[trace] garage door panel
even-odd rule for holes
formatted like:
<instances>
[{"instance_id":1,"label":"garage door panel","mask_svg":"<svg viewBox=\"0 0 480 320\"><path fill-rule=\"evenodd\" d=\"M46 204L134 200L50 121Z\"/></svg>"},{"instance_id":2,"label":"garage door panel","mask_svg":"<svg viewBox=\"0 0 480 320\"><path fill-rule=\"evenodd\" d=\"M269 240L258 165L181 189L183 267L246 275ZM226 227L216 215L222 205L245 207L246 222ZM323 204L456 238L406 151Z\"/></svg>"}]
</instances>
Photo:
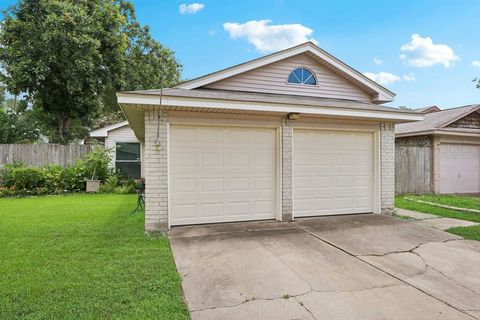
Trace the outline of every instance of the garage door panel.
<instances>
[{"instance_id":1,"label":"garage door panel","mask_svg":"<svg viewBox=\"0 0 480 320\"><path fill-rule=\"evenodd\" d=\"M171 129L170 152L170 181L172 191L170 197L170 213L171 225L207 223L275 218L276 206L276 129L254 128L207 127L189 127L172 125ZM186 135L190 135L189 141Z\"/></svg>"},{"instance_id":2,"label":"garage door panel","mask_svg":"<svg viewBox=\"0 0 480 320\"><path fill-rule=\"evenodd\" d=\"M480 192L480 145L447 144L440 144L440 193L476 193Z\"/></svg>"},{"instance_id":3,"label":"garage door panel","mask_svg":"<svg viewBox=\"0 0 480 320\"><path fill-rule=\"evenodd\" d=\"M307 216L372 212L373 208L373 135L369 133L345 132L310 130L300 130L294 130L294 217Z\"/></svg>"}]
</instances>

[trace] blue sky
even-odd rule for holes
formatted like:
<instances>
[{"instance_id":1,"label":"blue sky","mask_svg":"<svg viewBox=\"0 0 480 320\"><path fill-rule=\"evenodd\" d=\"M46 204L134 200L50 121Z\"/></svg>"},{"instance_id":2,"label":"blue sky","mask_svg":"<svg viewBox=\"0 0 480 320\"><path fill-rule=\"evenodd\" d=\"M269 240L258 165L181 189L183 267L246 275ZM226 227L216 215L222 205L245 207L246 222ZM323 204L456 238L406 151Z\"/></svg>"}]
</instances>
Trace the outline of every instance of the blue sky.
<instances>
[{"instance_id":1,"label":"blue sky","mask_svg":"<svg viewBox=\"0 0 480 320\"><path fill-rule=\"evenodd\" d=\"M446 1L442 0L400 1L318 1L263 0L223 1L195 0L199 5L189 7L193 2L166 0L133 0L140 23L150 25L154 37L175 52L178 59L184 66L183 78L192 78L261 56L274 50L281 44L293 43L306 39L312 39L322 48L363 73L367 72L397 94L397 98L392 105L406 105L412 107L437 105L445 108L480 102L480 89L475 88L472 79L480 75L480 32L478 21L480 14L480 0ZM185 4L183 15L180 11L180 4ZM2 6L15 1L2 1Z\"/></svg>"}]
</instances>

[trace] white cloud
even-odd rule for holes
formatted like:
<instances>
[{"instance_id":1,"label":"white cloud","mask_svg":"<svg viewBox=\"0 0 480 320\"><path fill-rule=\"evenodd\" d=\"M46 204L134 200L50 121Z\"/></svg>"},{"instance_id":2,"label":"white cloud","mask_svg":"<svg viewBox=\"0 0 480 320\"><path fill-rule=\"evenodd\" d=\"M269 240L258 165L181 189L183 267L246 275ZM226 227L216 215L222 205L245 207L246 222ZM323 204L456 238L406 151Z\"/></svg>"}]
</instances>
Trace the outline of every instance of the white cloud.
<instances>
[{"instance_id":1,"label":"white cloud","mask_svg":"<svg viewBox=\"0 0 480 320\"><path fill-rule=\"evenodd\" d=\"M384 62L380 59L376 57L373 59L374 64L377 65L382 65L383 63Z\"/></svg>"},{"instance_id":2,"label":"white cloud","mask_svg":"<svg viewBox=\"0 0 480 320\"><path fill-rule=\"evenodd\" d=\"M403 80L408 81L406 82L414 81L416 80L415 75L411 72L407 73L409 74L405 74L402 76Z\"/></svg>"},{"instance_id":3,"label":"white cloud","mask_svg":"<svg viewBox=\"0 0 480 320\"><path fill-rule=\"evenodd\" d=\"M407 60L410 65L417 67L428 67L437 64L443 64L446 68L450 66L452 62L459 60L459 58L449 46L444 44L434 44L430 37L423 38L418 34L413 34L411 37L411 41L401 46L400 50L403 52L400 56L401 59Z\"/></svg>"},{"instance_id":4,"label":"white cloud","mask_svg":"<svg viewBox=\"0 0 480 320\"><path fill-rule=\"evenodd\" d=\"M313 30L300 24L269 25L270 20L252 20L244 23L238 23L228 22L223 24L224 29L229 33L231 39L235 39L246 38L249 43L253 44L258 51L263 52L268 52L281 50L308 41L317 42L311 37Z\"/></svg>"},{"instance_id":5,"label":"white cloud","mask_svg":"<svg viewBox=\"0 0 480 320\"><path fill-rule=\"evenodd\" d=\"M202 10L205 6L205 5L201 3L197 3L185 4L186 3L179 5L179 12L182 14L194 14Z\"/></svg>"},{"instance_id":6,"label":"white cloud","mask_svg":"<svg viewBox=\"0 0 480 320\"><path fill-rule=\"evenodd\" d=\"M401 80L401 78L391 73L385 72L380 72L376 74L374 73L369 72L365 72L364 75L374 81L382 85L387 85L392 84Z\"/></svg>"},{"instance_id":7,"label":"white cloud","mask_svg":"<svg viewBox=\"0 0 480 320\"><path fill-rule=\"evenodd\" d=\"M472 66L477 67L479 67L480 69L480 60L475 60L471 62Z\"/></svg>"}]
</instances>

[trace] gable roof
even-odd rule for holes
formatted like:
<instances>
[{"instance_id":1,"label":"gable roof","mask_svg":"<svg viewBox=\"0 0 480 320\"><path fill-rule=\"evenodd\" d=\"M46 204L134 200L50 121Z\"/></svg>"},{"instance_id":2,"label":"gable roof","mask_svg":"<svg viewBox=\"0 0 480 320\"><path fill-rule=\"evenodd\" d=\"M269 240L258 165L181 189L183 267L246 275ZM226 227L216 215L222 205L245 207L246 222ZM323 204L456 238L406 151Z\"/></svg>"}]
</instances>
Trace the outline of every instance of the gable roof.
<instances>
[{"instance_id":1,"label":"gable roof","mask_svg":"<svg viewBox=\"0 0 480 320\"><path fill-rule=\"evenodd\" d=\"M305 53L324 65L370 93L374 96L373 101L376 103L380 103L392 101L396 97L394 93L370 79L358 71L354 69L320 48L311 42L307 42L275 53L274 53L243 63L181 83L174 88L184 89L196 89L215 82L246 72L299 54Z\"/></svg>"},{"instance_id":2,"label":"gable roof","mask_svg":"<svg viewBox=\"0 0 480 320\"><path fill-rule=\"evenodd\" d=\"M429 106L431 107L426 107L418 109L413 110L424 114L436 112L441 111L441 109L437 106Z\"/></svg>"},{"instance_id":3,"label":"gable roof","mask_svg":"<svg viewBox=\"0 0 480 320\"><path fill-rule=\"evenodd\" d=\"M395 130L396 136L410 136L433 133L433 131L444 128L456 121L472 113L480 110L480 104L475 105L471 105L434 112L425 114L424 120L416 122L405 123L396 125ZM459 129L455 131L462 131Z\"/></svg>"},{"instance_id":4,"label":"gable roof","mask_svg":"<svg viewBox=\"0 0 480 320\"><path fill-rule=\"evenodd\" d=\"M95 138L104 138L108 137L108 134L109 132L125 126L127 126L129 125L128 121L123 121L118 123L101 128L90 132L90 137Z\"/></svg>"}]
</instances>

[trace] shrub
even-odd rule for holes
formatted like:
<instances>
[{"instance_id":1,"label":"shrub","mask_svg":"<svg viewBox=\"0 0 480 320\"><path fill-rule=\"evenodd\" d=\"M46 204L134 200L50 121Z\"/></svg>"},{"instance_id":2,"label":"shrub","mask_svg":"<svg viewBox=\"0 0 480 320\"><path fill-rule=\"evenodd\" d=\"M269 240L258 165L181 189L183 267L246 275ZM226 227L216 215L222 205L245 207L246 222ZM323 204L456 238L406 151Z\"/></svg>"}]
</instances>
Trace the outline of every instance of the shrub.
<instances>
[{"instance_id":1,"label":"shrub","mask_svg":"<svg viewBox=\"0 0 480 320\"><path fill-rule=\"evenodd\" d=\"M104 193L108 193L127 194L135 193L137 188L137 184L133 179L125 180L127 181L122 181L118 175L112 175L110 176L109 176L105 183L102 184L100 188L100 192Z\"/></svg>"},{"instance_id":2,"label":"shrub","mask_svg":"<svg viewBox=\"0 0 480 320\"><path fill-rule=\"evenodd\" d=\"M79 192L85 190L86 180L90 179L99 180L104 183L101 188L101 192L112 193L134 193L136 188L136 184L134 180L121 181L120 177L107 167L111 159L110 150L101 148L96 148L83 160L79 160L74 164L64 168L58 165L49 165L41 168L35 167L25 166L21 163L7 164L4 169L0 172L0 197L5 196L16 196L33 195L54 194L66 192Z\"/></svg>"},{"instance_id":3,"label":"shrub","mask_svg":"<svg viewBox=\"0 0 480 320\"><path fill-rule=\"evenodd\" d=\"M8 188L14 187L16 191L17 190L30 190L38 188L45 188L45 178L41 169L34 167L26 167L22 165L14 164L16 165L6 165L4 170L2 176L3 185Z\"/></svg>"},{"instance_id":4,"label":"shrub","mask_svg":"<svg viewBox=\"0 0 480 320\"><path fill-rule=\"evenodd\" d=\"M84 162L86 179L97 180L101 180L99 181L105 182L111 173L108 167L111 160L111 153L109 149L100 148L98 147L88 154Z\"/></svg>"},{"instance_id":5,"label":"shrub","mask_svg":"<svg viewBox=\"0 0 480 320\"><path fill-rule=\"evenodd\" d=\"M43 176L45 181L44 182L44 187L49 190L53 192L60 192L63 190L62 179L62 174L64 169L59 165L48 165L42 169Z\"/></svg>"},{"instance_id":6,"label":"shrub","mask_svg":"<svg viewBox=\"0 0 480 320\"><path fill-rule=\"evenodd\" d=\"M84 191L86 183L85 181L86 177L86 172L87 172L85 164L83 160L78 160L75 164L67 167L62 171L60 181L61 179L61 187L63 191L69 192L73 192Z\"/></svg>"}]
</instances>

